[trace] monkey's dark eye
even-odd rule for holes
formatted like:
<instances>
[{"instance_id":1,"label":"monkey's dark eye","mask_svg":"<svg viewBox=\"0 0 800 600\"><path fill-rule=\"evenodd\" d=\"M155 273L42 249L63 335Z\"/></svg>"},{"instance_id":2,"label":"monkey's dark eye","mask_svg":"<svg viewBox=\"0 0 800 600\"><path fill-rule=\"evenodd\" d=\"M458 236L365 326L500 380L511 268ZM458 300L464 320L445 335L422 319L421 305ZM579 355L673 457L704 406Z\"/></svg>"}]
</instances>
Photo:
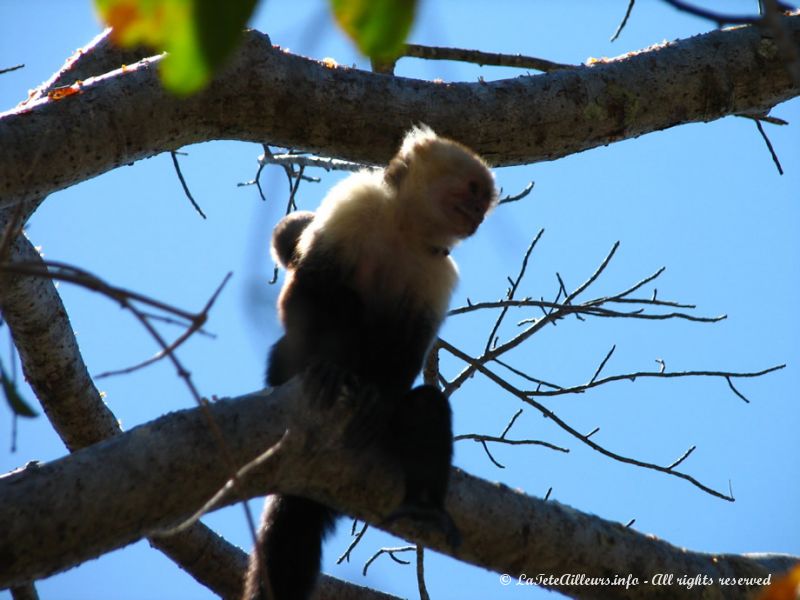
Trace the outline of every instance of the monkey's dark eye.
<instances>
[{"instance_id":1,"label":"monkey's dark eye","mask_svg":"<svg viewBox=\"0 0 800 600\"><path fill-rule=\"evenodd\" d=\"M474 180L470 180L468 184L469 192L473 195L477 195L479 191L479 186L478 182Z\"/></svg>"}]
</instances>

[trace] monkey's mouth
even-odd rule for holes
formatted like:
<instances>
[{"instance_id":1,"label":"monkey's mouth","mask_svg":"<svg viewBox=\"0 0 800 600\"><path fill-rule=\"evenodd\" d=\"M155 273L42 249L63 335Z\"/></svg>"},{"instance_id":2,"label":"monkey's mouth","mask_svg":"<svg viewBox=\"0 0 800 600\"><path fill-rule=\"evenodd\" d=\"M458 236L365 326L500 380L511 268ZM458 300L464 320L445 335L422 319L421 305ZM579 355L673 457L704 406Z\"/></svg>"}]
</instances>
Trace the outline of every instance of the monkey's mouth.
<instances>
[{"instance_id":1,"label":"monkey's mouth","mask_svg":"<svg viewBox=\"0 0 800 600\"><path fill-rule=\"evenodd\" d=\"M457 218L463 226L466 233L470 235L474 233L482 222L484 215L484 211L470 202L462 199L454 205L454 209Z\"/></svg>"}]
</instances>

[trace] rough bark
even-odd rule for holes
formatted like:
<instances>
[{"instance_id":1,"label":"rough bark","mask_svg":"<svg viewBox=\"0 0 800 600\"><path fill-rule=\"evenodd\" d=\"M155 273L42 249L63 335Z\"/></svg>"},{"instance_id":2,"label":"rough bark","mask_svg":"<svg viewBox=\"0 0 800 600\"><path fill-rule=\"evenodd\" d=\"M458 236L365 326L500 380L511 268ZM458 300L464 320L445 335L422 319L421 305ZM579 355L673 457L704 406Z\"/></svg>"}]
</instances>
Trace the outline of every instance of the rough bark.
<instances>
[{"instance_id":1,"label":"rough bark","mask_svg":"<svg viewBox=\"0 0 800 600\"><path fill-rule=\"evenodd\" d=\"M231 65L202 93L183 100L169 95L159 86L156 57L82 81L73 94L54 101L45 93L0 116L0 206L37 198L128 163L188 144L215 139L233 139L263 142L365 162L383 162L391 156L402 133L413 123L426 122L439 132L463 141L499 167L551 159L685 123L714 120L732 114L762 112L800 93L769 33L752 26L704 34L574 69L491 82L438 83L371 73L344 67L335 68L273 48L265 35L251 31ZM791 41L800 47L800 15L780 19ZM84 54L107 51L107 44L85 48ZM61 75L62 82L69 79L68 67Z\"/></svg>"},{"instance_id":2,"label":"rough bark","mask_svg":"<svg viewBox=\"0 0 800 600\"><path fill-rule=\"evenodd\" d=\"M0 526L6 534L0 540L0 587L48 575L174 525L195 511L225 483L229 470L199 408L171 414L51 463L32 467L0 479ZM684 573L714 577L762 577L789 567L798 558L774 556L758 558L690 552L616 524L551 501L542 501L501 485L489 483L454 469L447 507L464 536L459 549L450 548L439 533L399 522L388 530L467 562L510 575L515 580L521 575L581 573L589 577L635 576L641 584L630 587L571 585L556 581L545 585L579 598L673 598L674 588L645 585L656 573ZM256 458L265 448L279 448L241 484L245 497L276 490L307 495L377 524L400 499L399 477L366 458L338 449L338 437L353 407L341 401L331 411L311 410L296 381L273 391L214 403L210 408L238 465ZM757 586L698 586L698 598L754 598ZM222 499L222 505L238 500L236 493Z\"/></svg>"}]
</instances>

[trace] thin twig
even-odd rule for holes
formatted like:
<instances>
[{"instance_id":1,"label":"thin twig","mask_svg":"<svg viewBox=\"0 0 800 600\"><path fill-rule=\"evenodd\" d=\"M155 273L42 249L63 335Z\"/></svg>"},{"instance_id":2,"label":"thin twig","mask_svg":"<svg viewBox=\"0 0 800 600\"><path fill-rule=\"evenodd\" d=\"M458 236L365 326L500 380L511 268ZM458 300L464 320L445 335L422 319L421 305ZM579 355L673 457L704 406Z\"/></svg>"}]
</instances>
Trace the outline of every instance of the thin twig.
<instances>
[{"instance_id":1,"label":"thin twig","mask_svg":"<svg viewBox=\"0 0 800 600\"><path fill-rule=\"evenodd\" d=\"M381 548L366 562L362 571L363 576L366 576L368 569L375 560L380 556L387 553L391 559L403 565L409 565L411 561L405 561L396 557L395 554L405 552L416 551L416 545L408 546L389 548Z\"/></svg>"},{"instance_id":2,"label":"thin twig","mask_svg":"<svg viewBox=\"0 0 800 600\"><path fill-rule=\"evenodd\" d=\"M589 389L617 381L625 380L634 381L638 378L678 378L701 377L712 377L725 378L731 386L730 378L749 378L760 377L785 368L786 364L781 364L758 371L752 372L735 372L704 370L667 372L663 371L642 371L615 375L591 381L585 384L553 390L544 390L526 391L522 393L532 397L547 397L581 393ZM748 402L750 402L733 388L738 396Z\"/></svg>"},{"instance_id":3,"label":"thin twig","mask_svg":"<svg viewBox=\"0 0 800 600\"><path fill-rule=\"evenodd\" d=\"M266 153L258 157L258 161L261 166L269 164L279 165L285 167L312 167L321 168L328 172L333 171L340 171L355 172L360 171L366 168L376 168L367 164L348 161L333 158L301 155L291 153L279 154L275 155Z\"/></svg>"},{"instance_id":4,"label":"thin twig","mask_svg":"<svg viewBox=\"0 0 800 600\"><path fill-rule=\"evenodd\" d=\"M450 395L457 389L475 372L476 364L483 365L519 345L549 323L553 323L564 315L559 311L551 311L507 342L486 351L474 364L468 363L465 369L452 380L444 391L446 395ZM564 300L564 305L569 304L598 278L608 265L619 246L619 242L616 242L609 253L591 276ZM630 288L631 291L638 288L639 284Z\"/></svg>"},{"instance_id":5,"label":"thin twig","mask_svg":"<svg viewBox=\"0 0 800 600\"><path fill-rule=\"evenodd\" d=\"M420 600L431 600L427 590L424 578L424 546L420 544L416 544L416 572L418 588L420 596Z\"/></svg>"},{"instance_id":6,"label":"thin twig","mask_svg":"<svg viewBox=\"0 0 800 600\"><path fill-rule=\"evenodd\" d=\"M672 470L686 460L696 449L696 445L693 445L680 457L675 461L666 468Z\"/></svg>"},{"instance_id":7,"label":"thin twig","mask_svg":"<svg viewBox=\"0 0 800 600\"><path fill-rule=\"evenodd\" d=\"M494 458L485 441L486 440L478 440L481 444L484 451L487 456L494 465L501 469L505 469L505 466Z\"/></svg>"},{"instance_id":8,"label":"thin twig","mask_svg":"<svg viewBox=\"0 0 800 600\"><path fill-rule=\"evenodd\" d=\"M353 521L353 529L351 532L354 538L347 548L337 560L335 564L340 564L343 562L349 562L350 560L351 553L362 539L369 526L368 522L364 522L361 530L357 533L354 532L356 520Z\"/></svg>"},{"instance_id":9,"label":"thin twig","mask_svg":"<svg viewBox=\"0 0 800 600\"><path fill-rule=\"evenodd\" d=\"M207 302L203 309L196 315L187 328L176 340L165 349L158 352L152 357L135 365L121 369L104 372L95 376L98 379L125 374L129 374L153 364L163 359L169 354L173 352L195 333L200 331L203 325L207 320L208 313L224 287L233 275L230 271ZM149 315L142 312L141 314L148 319L153 318Z\"/></svg>"},{"instance_id":10,"label":"thin twig","mask_svg":"<svg viewBox=\"0 0 800 600\"><path fill-rule=\"evenodd\" d=\"M303 179L303 175L305 168L304 166L300 166L297 173L293 184L290 189L290 194L287 205L286 213L287 215L291 212L298 209L295 200L297 192L299 188L300 183Z\"/></svg>"},{"instance_id":11,"label":"thin twig","mask_svg":"<svg viewBox=\"0 0 800 600\"><path fill-rule=\"evenodd\" d=\"M266 201L266 196L261 185L260 178L264 168L268 162L262 161L262 158L266 156L273 156L268 146L264 143L263 147L264 153L258 160L259 165L254 179L247 181L238 183L236 187L241 187L255 185L257 188L262 201Z\"/></svg>"},{"instance_id":12,"label":"thin twig","mask_svg":"<svg viewBox=\"0 0 800 600\"><path fill-rule=\"evenodd\" d=\"M774 163L780 175L784 175L784 172L779 159L768 136L767 135L759 119L755 119L755 123L758 130L762 138L766 144L771 156Z\"/></svg>"},{"instance_id":13,"label":"thin twig","mask_svg":"<svg viewBox=\"0 0 800 600\"><path fill-rule=\"evenodd\" d=\"M485 366L445 341L440 339L441 347L456 357L473 367L473 369L480 372L500 387L538 410L562 429L591 448L608 457L623 463L630 464L668 474L686 480L696 487L713 496L732 502L733 498L703 484L693 477L687 474L655 464L624 456L609 450L591 440L589 435L583 435L542 404L534 400L527 394L516 388L490 370Z\"/></svg>"},{"instance_id":14,"label":"thin twig","mask_svg":"<svg viewBox=\"0 0 800 600\"><path fill-rule=\"evenodd\" d=\"M19 64L14 66L0 69L0 75L1 75L21 69L25 67L25 64Z\"/></svg>"},{"instance_id":15,"label":"thin twig","mask_svg":"<svg viewBox=\"0 0 800 600\"><path fill-rule=\"evenodd\" d=\"M207 218L205 214L194 199L192 195L181 171L177 156L177 152L172 150L171 155L172 161L176 172L185 194L195 209L203 219Z\"/></svg>"},{"instance_id":16,"label":"thin twig","mask_svg":"<svg viewBox=\"0 0 800 600\"><path fill-rule=\"evenodd\" d=\"M510 445L537 445L546 447L560 452L569 453L569 449L545 441L528 439L522 440L515 440L502 437L479 434L461 434L453 437L454 441L469 440L484 443L489 442Z\"/></svg>"},{"instance_id":17,"label":"thin twig","mask_svg":"<svg viewBox=\"0 0 800 600\"><path fill-rule=\"evenodd\" d=\"M515 195L509 195L502 198L498 201L498 205L503 204L515 202L520 200L524 198L530 194L533 189L535 185L535 181L530 181L522 191Z\"/></svg>"},{"instance_id":18,"label":"thin twig","mask_svg":"<svg viewBox=\"0 0 800 600\"><path fill-rule=\"evenodd\" d=\"M560 386L552 383L529 375L520 370L513 367L496 357L493 361L507 369L513 373L533 383L537 384L538 387L545 386L554 389L564 389Z\"/></svg>"},{"instance_id":19,"label":"thin twig","mask_svg":"<svg viewBox=\"0 0 800 600\"><path fill-rule=\"evenodd\" d=\"M762 15L735 15L720 13L701 8L680 0L662 0L666 3L683 12L715 22L720 27L727 25L738 25L753 24L763 19ZM794 10L794 7L782 2L775 2L777 9L784 12Z\"/></svg>"},{"instance_id":20,"label":"thin twig","mask_svg":"<svg viewBox=\"0 0 800 600\"><path fill-rule=\"evenodd\" d=\"M504 429L500 436L501 439L505 439L505 437L511 428L518 418L523 413L523 409L519 409L512 417L507 425Z\"/></svg>"},{"instance_id":21,"label":"thin twig","mask_svg":"<svg viewBox=\"0 0 800 600\"><path fill-rule=\"evenodd\" d=\"M630 0L625 14L623 19L610 39L610 42L614 42L619 36L626 25L630 16L636 0Z\"/></svg>"},{"instance_id":22,"label":"thin twig","mask_svg":"<svg viewBox=\"0 0 800 600\"><path fill-rule=\"evenodd\" d=\"M500 66L535 70L545 72L566 69L573 69L577 66L554 62L544 59L516 54L512 55L454 48L407 44L402 55L404 56L430 60L448 60L472 63L480 65Z\"/></svg>"},{"instance_id":23,"label":"thin twig","mask_svg":"<svg viewBox=\"0 0 800 600\"><path fill-rule=\"evenodd\" d=\"M594 383L597 378L600 374L603 369L614 352L616 348L616 345L613 345L609 351L596 370L589 383Z\"/></svg>"},{"instance_id":24,"label":"thin twig","mask_svg":"<svg viewBox=\"0 0 800 600\"><path fill-rule=\"evenodd\" d=\"M750 400L743 395L733 384L730 376L725 376L726 380L730 388L734 393L737 396L741 399L746 403L750 403Z\"/></svg>"},{"instance_id":25,"label":"thin twig","mask_svg":"<svg viewBox=\"0 0 800 600\"><path fill-rule=\"evenodd\" d=\"M734 115L738 117L764 122L772 125L785 126L789 125L788 121L784 119L770 115L771 114L766 113L746 114L745 113Z\"/></svg>"},{"instance_id":26,"label":"thin twig","mask_svg":"<svg viewBox=\"0 0 800 600\"><path fill-rule=\"evenodd\" d=\"M506 296L506 300L513 300L514 296L527 268L528 262L533 250L544 233L544 229L541 228L530 244L525 253L517 276L514 280L510 280L511 285ZM485 351L489 351L496 334L499 329L508 310L507 308L503 308L494 325L488 337L485 349Z\"/></svg>"},{"instance_id":27,"label":"thin twig","mask_svg":"<svg viewBox=\"0 0 800 600\"><path fill-rule=\"evenodd\" d=\"M165 316L145 311L141 311L143 315L152 320L161 322L170 325L181 327L186 327L190 324L184 321ZM198 334L214 339L217 339L217 334L201 329L196 330Z\"/></svg>"}]
</instances>

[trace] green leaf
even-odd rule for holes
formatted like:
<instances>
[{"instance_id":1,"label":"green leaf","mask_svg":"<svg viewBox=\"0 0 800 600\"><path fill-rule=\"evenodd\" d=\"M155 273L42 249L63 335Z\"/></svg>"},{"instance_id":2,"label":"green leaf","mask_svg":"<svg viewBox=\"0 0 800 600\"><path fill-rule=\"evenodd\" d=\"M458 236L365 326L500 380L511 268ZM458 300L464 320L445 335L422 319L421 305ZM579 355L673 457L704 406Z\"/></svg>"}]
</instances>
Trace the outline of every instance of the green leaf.
<instances>
[{"instance_id":1,"label":"green leaf","mask_svg":"<svg viewBox=\"0 0 800 600\"><path fill-rule=\"evenodd\" d=\"M19 393L15 385L7 375L1 360L0 361L0 383L6 399L14 414L18 416L31 418L38 416L38 413L25 402Z\"/></svg>"},{"instance_id":2,"label":"green leaf","mask_svg":"<svg viewBox=\"0 0 800 600\"><path fill-rule=\"evenodd\" d=\"M332 11L338 23L357 45L361 52L370 57L381 60L391 60L399 56L413 23L417 0L331 0Z\"/></svg>"},{"instance_id":3,"label":"green leaf","mask_svg":"<svg viewBox=\"0 0 800 600\"><path fill-rule=\"evenodd\" d=\"M177 94L185 95L198 91L208 83L215 72L237 47L243 30L255 7L257 0L230 0L226 2L218 0L95 0L95 4L104 22L112 27L112 38L115 43L127 47L143 44L168 53L161 63L161 79L166 88Z\"/></svg>"}]
</instances>

